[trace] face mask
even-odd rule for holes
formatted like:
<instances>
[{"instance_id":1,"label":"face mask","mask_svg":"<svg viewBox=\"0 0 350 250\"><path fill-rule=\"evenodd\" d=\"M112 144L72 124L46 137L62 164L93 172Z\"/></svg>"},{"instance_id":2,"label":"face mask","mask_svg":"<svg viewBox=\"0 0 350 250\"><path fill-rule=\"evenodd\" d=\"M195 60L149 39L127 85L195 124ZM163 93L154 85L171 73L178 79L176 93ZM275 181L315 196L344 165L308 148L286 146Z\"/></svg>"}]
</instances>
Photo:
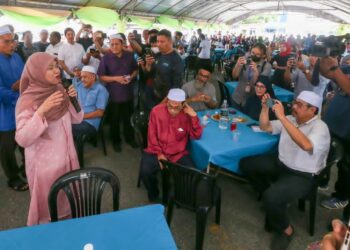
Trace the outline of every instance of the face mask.
<instances>
[{"instance_id":1,"label":"face mask","mask_svg":"<svg viewBox=\"0 0 350 250\"><path fill-rule=\"evenodd\" d=\"M157 47L152 47L151 49L154 54L160 53L159 52L159 48Z\"/></svg>"},{"instance_id":2,"label":"face mask","mask_svg":"<svg viewBox=\"0 0 350 250\"><path fill-rule=\"evenodd\" d=\"M254 55L252 55L251 58L253 62L258 62L262 59L261 58Z\"/></svg>"}]
</instances>

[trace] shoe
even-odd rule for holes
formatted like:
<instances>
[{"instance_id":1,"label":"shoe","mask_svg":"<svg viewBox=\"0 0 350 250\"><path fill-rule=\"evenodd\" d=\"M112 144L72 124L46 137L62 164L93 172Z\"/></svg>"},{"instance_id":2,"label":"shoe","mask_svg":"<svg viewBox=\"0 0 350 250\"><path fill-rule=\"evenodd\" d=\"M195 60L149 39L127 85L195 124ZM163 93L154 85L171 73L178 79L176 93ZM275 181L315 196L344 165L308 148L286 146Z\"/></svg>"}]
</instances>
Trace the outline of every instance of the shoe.
<instances>
[{"instance_id":1,"label":"shoe","mask_svg":"<svg viewBox=\"0 0 350 250\"><path fill-rule=\"evenodd\" d=\"M284 250L288 249L288 247L294 235L294 227L292 226L293 231L291 235L288 235L284 233L279 233L275 235L272 241L271 250Z\"/></svg>"},{"instance_id":2,"label":"shoe","mask_svg":"<svg viewBox=\"0 0 350 250\"><path fill-rule=\"evenodd\" d=\"M137 143L135 141L131 141L126 143L129 144L133 149L134 147L134 149L139 147Z\"/></svg>"},{"instance_id":3,"label":"shoe","mask_svg":"<svg viewBox=\"0 0 350 250\"><path fill-rule=\"evenodd\" d=\"M347 206L349 202L348 200L344 200L334 197L332 197L328 199L322 201L321 205L326 208L329 209L341 209Z\"/></svg>"},{"instance_id":4,"label":"shoe","mask_svg":"<svg viewBox=\"0 0 350 250\"><path fill-rule=\"evenodd\" d=\"M121 145L118 143L114 144L113 143L113 148L115 152L121 152L122 150Z\"/></svg>"},{"instance_id":5,"label":"shoe","mask_svg":"<svg viewBox=\"0 0 350 250\"><path fill-rule=\"evenodd\" d=\"M30 188L29 187L28 183L25 182L20 179L16 179L18 180L9 181L7 185L15 191L26 191Z\"/></svg>"},{"instance_id":6,"label":"shoe","mask_svg":"<svg viewBox=\"0 0 350 250\"><path fill-rule=\"evenodd\" d=\"M322 191L323 192L328 190L329 188L329 186L327 185L321 185L318 187L318 191Z\"/></svg>"}]
</instances>

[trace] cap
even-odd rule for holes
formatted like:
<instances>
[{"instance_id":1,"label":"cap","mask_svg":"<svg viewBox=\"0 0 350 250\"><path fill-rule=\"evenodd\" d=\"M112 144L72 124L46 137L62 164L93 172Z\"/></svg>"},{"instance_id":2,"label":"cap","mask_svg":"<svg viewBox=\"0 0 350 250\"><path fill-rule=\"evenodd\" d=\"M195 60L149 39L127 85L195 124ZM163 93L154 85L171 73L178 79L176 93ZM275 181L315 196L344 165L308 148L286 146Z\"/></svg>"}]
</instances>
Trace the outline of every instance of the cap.
<instances>
[{"instance_id":1,"label":"cap","mask_svg":"<svg viewBox=\"0 0 350 250\"><path fill-rule=\"evenodd\" d=\"M169 100L174 101L181 102L185 101L186 97L186 95L184 91L185 90L183 90L179 88L173 88L175 89L170 89L167 97L168 97Z\"/></svg>"},{"instance_id":2,"label":"cap","mask_svg":"<svg viewBox=\"0 0 350 250\"><path fill-rule=\"evenodd\" d=\"M304 101L311 105L316 107L320 110L322 106L322 98L318 95L315 93L311 91L303 91L298 95L297 99L303 100Z\"/></svg>"},{"instance_id":3,"label":"cap","mask_svg":"<svg viewBox=\"0 0 350 250\"><path fill-rule=\"evenodd\" d=\"M0 26L0 35L12 34L12 33L8 26L6 25L4 26Z\"/></svg>"},{"instance_id":4,"label":"cap","mask_svg":"<svg viewBox=\"0 0 350 250\"><path fill-rule=\"evenodd\" d=\"M112 34L114 35L110 35L110 40L115 39L121 40L123 43L124 41L123 37L119 34Z\"/></svg>"},{"instance_id":5,"label":"cap","mask_svg":"<svg viewBox=\"0 0 350 250\"><path fill-rule=\"evenodd\" d=\"M97 73L95 72L97 72L95 67L87 65L83 67L82 70L82 71L89 72L95 74Z\"/></svg>"}]
</instances>

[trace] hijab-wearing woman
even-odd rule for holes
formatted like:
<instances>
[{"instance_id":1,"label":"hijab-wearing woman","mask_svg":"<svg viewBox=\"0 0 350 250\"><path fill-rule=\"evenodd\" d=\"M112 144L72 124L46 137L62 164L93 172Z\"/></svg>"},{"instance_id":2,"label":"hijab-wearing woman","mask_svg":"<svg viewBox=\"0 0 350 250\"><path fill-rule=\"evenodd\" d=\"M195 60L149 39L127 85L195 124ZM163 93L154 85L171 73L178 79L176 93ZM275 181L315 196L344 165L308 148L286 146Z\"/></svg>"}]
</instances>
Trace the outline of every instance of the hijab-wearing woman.
<instances>
[{"instance_id":1,"label":"hijab-wearing woman","mask_svg":"<svg viewBox=\"0 0 350 250\"><path fill-rule=\"evenodd\" d=\"M287 42L282 42L280 45L280 53L273 57L272 61L271 62L274 66L275 70L273 76L273 83L281 87L286 89L290 89L291 87L287 84L285 82L284 78L284 74L287 64L287 62L292 52L292 48L290 44ZM275 61L278 64L274 64Z\"/></svg>"},{"instance_id":2,"label":"hijab-wearing woman","mask_svg":"<svg viewBox=\"0 0 350 250\"><path fill-rule=\"evenodd\" d=\"M62 175L72 170L79 168L79 165L73 141L72 132L72 123L77 124L82 122L83 118L83 111L77 113L69 101L69 96L76 96L76 92L72 85L69 89L67 94L61 83L60 71L57 60L55 57L46 53L39 52L30 56L25 66L20 82L20 97L17 103L16 110L16 122L17 126L16 135L16 141L25 149L26 171L31 197L27 225L32 225L46 223L50 221L48 205L48 196L50 188L54 181ZM60 218L71 216L68 202L64 196L58 196L59 208L58 214Z\"/></svg>"},{"instance_id":3,"label":"hijab-wearing woman","mask_svg":"<svg viewBox=\"0 0 350 250\"><path fill-rule=\"evenodd\" d=\"M264 94L269 94L272 99L275 99L275 95L273 89L272 90L272 85L268 77L264 76L260 76L257 81L255 85L255 95L249 97L247 101L245 106L243 108L243 112L255 120L259 121L259 117L261 112L262 107L261 104L261 100ZM270 120L272 120L276 119L274 114L270 108L270 110L269 114Z\"/></svg>"}]
</instances>

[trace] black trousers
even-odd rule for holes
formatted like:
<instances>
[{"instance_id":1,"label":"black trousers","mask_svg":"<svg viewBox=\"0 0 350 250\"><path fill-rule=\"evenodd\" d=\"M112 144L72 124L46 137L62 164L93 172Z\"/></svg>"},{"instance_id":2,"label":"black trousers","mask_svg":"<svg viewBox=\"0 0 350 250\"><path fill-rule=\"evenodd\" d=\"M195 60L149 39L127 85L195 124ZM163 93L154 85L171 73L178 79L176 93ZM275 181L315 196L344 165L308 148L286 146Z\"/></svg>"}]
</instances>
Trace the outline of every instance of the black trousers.
<instances>
[{"instance_id":1,"label":"black trousers","mask_svg":"<svg viewBox=\"0 0 350 250\"><path fill-rule=\"evenodd\" d=\"M7 178L9 183L15 181L19 179L20 168L18 166L15 154L15 152L17 145L15 141L15 130L11 130L13 131L0 131L0 159L1 165ZM23 153L23 150L20 152Z\"/></svg>"},{"instance_id":2,"label":"black trousers","mask_svg":"<svg viewBox=\"0 0 350 250\"><path fill-rule=\"evenodd\" d=\"M83 123L77 124L73 124L72 127L72 131L75 144L78 155L80 166L83 167L84 163L83 165L84 138L86 136L92 136L97 133L97 131L95 127L85 121L81 122Z\"/></svg>"},{"instance_id":3,"label":"black trousers","mask_svg":"<svg viewBox=\"0 0 350 250\"><path fill-rule=\"evenodd\" d=\"M113 144L121 144L120 127L121 122L123 125L123 131L124 137L126 142L130 142L134 140L134 133L133 129L131 125L130 119L133 113L134 109L133 104L133 100L130 100L130 101L118 103L114 102L111 103L110 118L110 129L111 139Z\"/></svg>"},{"instance_id":4,"label":"black trousers","mask_svg":"<svg viewBox=\"0 0 350 250\"><path fill-rule=\"evenodd\" d=\"M148 192L148 197L150 201L157 199L159 195L158 182L157 178L157 174L160 170L160 167L159 162L157 158L157 155L146 153L148 152L143 152L141 163L141 178ZM190 156L191 155L185 155L176 162L177 163L186 166L193 167L194 165Z\"/></svg>"},{"instance_id":5,"label":"black trousers","mask_svg":"<svg viewBox=\"0 0 350 250\"><path fill-rule=\"evenodd\" d=\"M267 154L265 155L248 157L241 160L240 164L240 168L243 174L245 174L251 182L256 190L263 193L263 203L265 208L269 227L277 232L283 232L290 224L290 223L287 213L287 206L289 203L304 197L310 192L312 187L314 184L315 177L310 174L290 169L280 162L276 154Z\"/></svg>"}]
</instances>

